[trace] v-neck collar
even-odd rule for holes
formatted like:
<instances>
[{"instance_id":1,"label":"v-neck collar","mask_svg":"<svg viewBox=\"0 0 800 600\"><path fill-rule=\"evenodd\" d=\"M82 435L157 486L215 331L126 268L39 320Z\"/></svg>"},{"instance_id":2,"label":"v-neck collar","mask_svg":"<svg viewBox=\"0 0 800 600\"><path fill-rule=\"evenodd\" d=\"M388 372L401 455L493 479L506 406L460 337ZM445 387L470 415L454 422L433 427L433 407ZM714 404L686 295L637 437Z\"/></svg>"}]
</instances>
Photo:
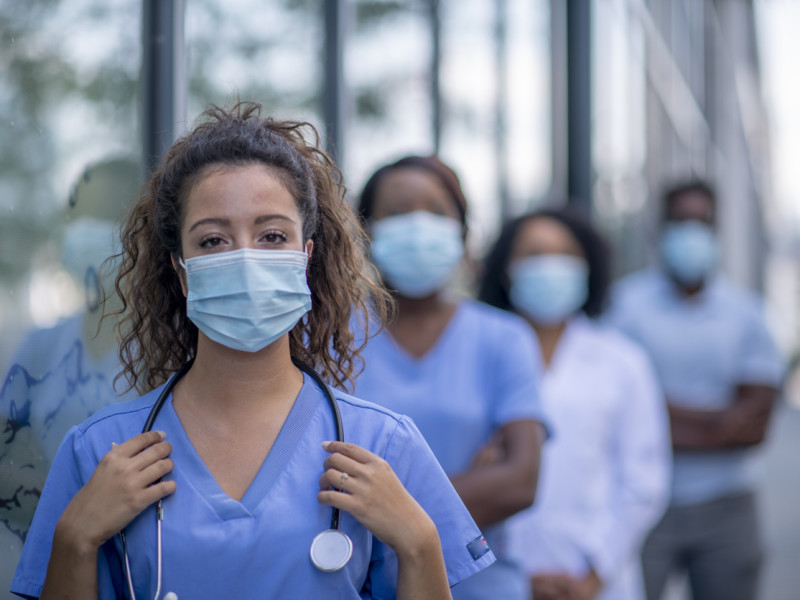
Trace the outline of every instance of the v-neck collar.
<instances>
[{"instance_id":1,"label":"v-neck collar","mask_svg":"<svg viewBox=\"0 0 800 600\"><path fill-rule=\"evenodd\" d=\"M181 470L199 493L223 520L246 517L251 517L268 494L271 488L283 471L304 433L319 403L319 396L316 392L316 384L304 373L304 383L288 415L258 472L240 501L233 499L224 492L193 446L173 406L172 393L162 410L165 428L172 433L169 440L174 447L173 456L176 460L176 467Z\"/></svg>"},{"instance_id":2,"label":"v-neck collar","mask_svg":"<svg viewBox=\"0 0 800 600\"><path fill-rule=\"evenodd\" d=\"M590 327L589 318L582 313L579 313L568 320L555 349L549 365L545 366L543 370L543 377L547 377L558 371L565 360L570 360L570 357L573 353L572 346L581 335ZM579 341L576 348L580 351L583 348Z\"/></svg>"},{"instance_id":3,"label":"v-neck collar","mask_svg":"<svg viewBox=\"0 0 800 600\"><path fill-rule=\"evenodd\" d=\"M458 327L458 323L466 309L465 304L467 300L461 300L457 304L453 313L437 339L428 351L418 358L406 350L392 335L388 329L384 329L381 335L388 346L390 346L399 359L413 367L420 368L431 362L437 354L441 352L441 348L445 346L449 337L456 335L453 333Z\"/></svg>"}]
</instances>

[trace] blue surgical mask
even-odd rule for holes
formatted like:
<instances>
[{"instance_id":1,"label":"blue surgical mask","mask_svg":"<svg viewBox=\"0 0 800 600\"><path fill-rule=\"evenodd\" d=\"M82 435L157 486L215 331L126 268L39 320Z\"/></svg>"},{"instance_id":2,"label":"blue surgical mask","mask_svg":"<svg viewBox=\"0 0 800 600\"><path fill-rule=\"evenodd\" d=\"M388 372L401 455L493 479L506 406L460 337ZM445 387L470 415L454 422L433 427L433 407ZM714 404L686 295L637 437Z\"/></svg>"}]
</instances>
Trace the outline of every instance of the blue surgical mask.
<instances>
[{"instance_id":1,"label":"blue surgical mask","mask_svg":"<svg viewBox=\"0 0 800 600\"><path fill-rule=\"evenodd\" d=\"M457 220L423 211L416 211L410 213L381 219L372 225L372 258L388 285L405 297L420 298L431 294L445 285L461 261L464 251L461 225Z\"/></svg>"},{"instance_id":2,"label":"blue surgical mask","mask_svg":"<svg viewBox=\"0 0 800 600\"><path fill-rule=\"evenodd\" d=\"M311 308L311 295L306 278L307 256L305 252L249 249L231 251L194 257L181 262L187 272L187 316L207 337L227 347L242 351L255 352L269 345L292 329Z\"/></svg>"},{"instance_id":3,"label":"blue surgical mask","mask_svg":"<svg viewBox=\"0 0 800 600\"><path fill-rule=\"evenodd\" d=\"M686 285L694 285L702 283L712 271L716 265L718 251L716 238L711 227L704 223L692 220L667 225L662 234L660 241L660 252L666 268L675 278L679 282Z\"/></svg>"},{"instance_id":4,"label":"blue surgical mask","mask_svg":"<svg viewBox=\"0 0 800 600\"><path fill-rule=\"evenodd\" d=\"M562 322L579 311L588 298L588 267L585 260L570 255L554 254L544 254L513 261L509 270L511 285L509 295L512 305L535 322L545 325L553 325Z\"/></svg>"},{"instance_id":5,"label":"blue surgical mask","mask_svg":"<svg viewBox=\"0 0 800 600\"><path fill-rule=\"evenodd\" d=\"M117 260L105 262L108 258L120 253L121 247L116 227L112 221L90 217L79 217L67 224L63 233L61 252L62 262L72 277L85 287L87 305L90 310L100 305L100 282L106 295L110 296L114 290L114 281L119 264Z\"/></svg>"}]
</instances>

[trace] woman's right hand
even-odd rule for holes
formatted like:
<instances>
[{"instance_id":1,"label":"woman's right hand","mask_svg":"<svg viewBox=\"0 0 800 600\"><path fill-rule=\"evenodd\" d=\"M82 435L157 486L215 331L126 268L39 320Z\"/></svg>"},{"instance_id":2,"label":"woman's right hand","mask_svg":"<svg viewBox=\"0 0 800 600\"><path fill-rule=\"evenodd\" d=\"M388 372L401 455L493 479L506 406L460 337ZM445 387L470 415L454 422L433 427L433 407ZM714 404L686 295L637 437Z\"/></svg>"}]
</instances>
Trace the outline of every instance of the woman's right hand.
<instances>
[{"instance_id":1,"label":"woman's right hand","mask_svg":"<svg viewBox=\"0 0 800 600\"><path fill-rule=\"evenodd\" d=\"M153 431L137 435L119 445L114 444L98 465L90 479L73 498L59 520L58 529L88 550L98 548L106 541L120 531L147 507L176 490L176 483L170 480L158 481L172 470L174 463L169 457L171 446L165 439L165 432Z\"/></svg>"}]
</instances>

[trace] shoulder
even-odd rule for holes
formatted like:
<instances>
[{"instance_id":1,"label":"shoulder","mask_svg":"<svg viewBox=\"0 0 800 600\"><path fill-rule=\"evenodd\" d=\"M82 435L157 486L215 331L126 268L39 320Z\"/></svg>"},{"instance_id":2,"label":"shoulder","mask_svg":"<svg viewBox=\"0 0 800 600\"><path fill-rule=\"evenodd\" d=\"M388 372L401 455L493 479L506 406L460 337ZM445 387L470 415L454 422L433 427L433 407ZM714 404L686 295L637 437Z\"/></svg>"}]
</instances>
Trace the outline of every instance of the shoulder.
<instances>
[{"instance_id":1,"label":"shoulder","mask_svg":"<svg viewBox=\"0 0 800 600\"><path fill-rule=\"evenodd\" d=\"M390 410L383 406L374 403L351 395L338 389L331 389L339 405L340 410L354 413L362 418L395 425L400 421L406 417Z\"/></svg>"},{"instance_id":2,"label":"shoulder","mask_svg":"<svg viewBox=\"0 0 800 600\"><path fill-rule=\"evenodd\" d=\"M652 267L631 273L622 277L615 282L612 287L612 297L617 301L649 294L659 286L664 279L663 275L656 267Z\"/></svg>"},{"instance_id":3,"label":"shoulder","mask_svg":"<svg viewBox=\"0 0 800 600\"><path fill-rule=\"evenodd\" d=\"M599 321L587 318L583 318L575 324L579 332L581 346L585 348L591 348L592 353L599 359L608 360L619 363L629 363L647 359L644 350L635 342L615 328L603 321Z\"/></svg>"},{"instance_id":4,"label":"shoulder","mask_svg":"<svg viewBox=\"0 0 800 600\"><path fill-rule=\"evenodd\" d=\"M734 282L723 275L719 275L714 279L712 291L718 302L726 304L729 308L735 308L741 312L756 315L763 313L763 298L755 292Z\"/></svg>"},{"instance_id":5,"label":"shoulder","mask_svg":"<svg viewBox=\"0 0 800 600\"><path fill-rule=\"evenodd\" d=\"M78 426L78 429L84 432L92 431L106 427L115 422L123 422L129 420L135 420L144 415L141 422L143 423L147 415L152 408L163 386L162 386L135 399L116 404L110 405L98 411L88 419Z\"/></svg>"},{"instance_id":6,"label":"shoulder","mask_svg":"<svg viewBox=\"0 0 800 600\"><path fill-rule=\"evenodd\" d=\"M502 340L508 334L517 334L521 332L531 335L531 328L523 318L516 314L472 299L466 299L461 301L459 308L463 313L464 321L468 326L485 331L491 336Z\"/></svg>"},{"instance_id":7,"label":"shoulder","mask_svg":"<svg viewBox=\"0 0 800 600\"><path fill-rule=\"evenodd\" d=\"M140 433L149 413L163 387L162 386L138 398L124 402L107 406L95 413L85 421L73 429L75 435L83 439L83 443L91 454L96 457L104 455L108 450L112 442L120 443Z\"/></svg>"}]
</instances>

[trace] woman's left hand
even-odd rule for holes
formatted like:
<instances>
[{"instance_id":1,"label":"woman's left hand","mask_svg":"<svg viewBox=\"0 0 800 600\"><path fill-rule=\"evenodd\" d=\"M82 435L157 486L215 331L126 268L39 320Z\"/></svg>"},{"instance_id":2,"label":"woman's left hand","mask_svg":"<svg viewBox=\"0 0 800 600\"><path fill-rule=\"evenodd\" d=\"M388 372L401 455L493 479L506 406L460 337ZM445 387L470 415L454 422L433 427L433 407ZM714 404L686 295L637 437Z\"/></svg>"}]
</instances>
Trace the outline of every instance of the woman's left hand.
<instances>
[{"instance_id":1,"label":"woman's left hand","mask_svg":"<svg viewBox=\"0 0 800 600\"><path fill-rule=\"evenodd\" d=\"M331 453L324 462L325 470L319 481L320 491L317 498L320 503L336 507L349 513L400 556L417 554L434 540L439 543L435 525L425 511L408 492L385 460L363 448L350 443L331 441L323 443L323 448Z\"/></svg>"}]
</instances>

